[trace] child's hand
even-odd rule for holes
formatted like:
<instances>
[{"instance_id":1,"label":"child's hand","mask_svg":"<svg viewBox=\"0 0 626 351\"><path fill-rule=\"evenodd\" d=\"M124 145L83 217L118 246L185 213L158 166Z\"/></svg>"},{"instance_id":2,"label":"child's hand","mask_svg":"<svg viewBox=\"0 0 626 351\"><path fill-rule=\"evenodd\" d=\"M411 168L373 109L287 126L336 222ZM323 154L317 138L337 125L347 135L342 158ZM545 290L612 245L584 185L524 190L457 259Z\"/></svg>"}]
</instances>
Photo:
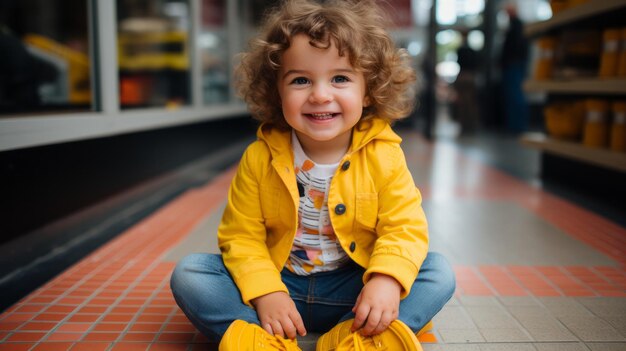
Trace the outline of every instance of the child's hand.
<instances>
[{"instance_id":1,"label":"child's hand","mask_svg":"<svg viewBox=\"0 0 626 351\"><path fill-rule=\"evenodd\" d=\"M355 319L351 329L354 332L362 327L361 334L365 336L377 335L386 330L391 323L398 317L401 289L401 285L397 280L390 276L382 274L374 274L370 280L366 283L358 297L355 305L352 310L355 314Z\"/></svg>"},{"instance_id":2,"label":"child's hand","mask_svg":"<svg viewBox=\"0 0 626 351\"><path fill-rule=\"evenodd\" d=\"M251 300L251 303L255 306L261 325L266 331L272 335L279 335L284 338L295 339L296 333L302 336L306 336L306 330L300 315L296 308L295 304L286 292L274 292Z\"/></svg>"}]
</instances>

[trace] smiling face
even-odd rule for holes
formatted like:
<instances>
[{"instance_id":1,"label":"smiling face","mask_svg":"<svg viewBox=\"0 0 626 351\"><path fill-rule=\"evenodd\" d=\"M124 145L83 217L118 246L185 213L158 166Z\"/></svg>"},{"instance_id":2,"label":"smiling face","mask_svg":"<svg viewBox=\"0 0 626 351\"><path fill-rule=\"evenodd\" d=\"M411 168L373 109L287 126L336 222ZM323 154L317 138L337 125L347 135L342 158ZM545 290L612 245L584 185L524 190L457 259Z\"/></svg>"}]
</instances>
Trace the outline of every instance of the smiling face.
<instances>
[{"instance_id":1,"label":"smiling face","mask_svg":"<svg viewBox=\"0 0 626 351\"><path fill-rule=\"evenodd\" d=\"M335 44L326 49L322 49L309 45L310 38L302 33L292 39L290 47L282 54L282 65L278 73L278 88L285 120L294 130L307 155L316 149L341 150L346 151L350 142L351 130L360 119L367 100L365 97L366 89L364 77L352 67L347 56L340 56Z\"/></svg>"}]
</instances>

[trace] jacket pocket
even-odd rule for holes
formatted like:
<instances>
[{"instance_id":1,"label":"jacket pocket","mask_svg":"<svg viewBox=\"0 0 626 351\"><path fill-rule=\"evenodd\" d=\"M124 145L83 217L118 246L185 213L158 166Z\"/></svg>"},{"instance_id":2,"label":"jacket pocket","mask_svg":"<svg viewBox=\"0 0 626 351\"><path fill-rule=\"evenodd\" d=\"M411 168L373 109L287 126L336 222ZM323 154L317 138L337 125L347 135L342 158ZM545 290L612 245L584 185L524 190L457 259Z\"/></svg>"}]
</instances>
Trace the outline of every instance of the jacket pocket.
<instances>
[{"instance_id":1,"label":"jacket pocket","mask_svg":"<svg viewBox=\"0 0 626 351\"><path fill-rule=\"evenodd\" d=\"M374 229L377 223L378 211L378 197L376 193L356 193L356 219L357 223L363 227L370 229Z\"/></svg>"}]
</instances>

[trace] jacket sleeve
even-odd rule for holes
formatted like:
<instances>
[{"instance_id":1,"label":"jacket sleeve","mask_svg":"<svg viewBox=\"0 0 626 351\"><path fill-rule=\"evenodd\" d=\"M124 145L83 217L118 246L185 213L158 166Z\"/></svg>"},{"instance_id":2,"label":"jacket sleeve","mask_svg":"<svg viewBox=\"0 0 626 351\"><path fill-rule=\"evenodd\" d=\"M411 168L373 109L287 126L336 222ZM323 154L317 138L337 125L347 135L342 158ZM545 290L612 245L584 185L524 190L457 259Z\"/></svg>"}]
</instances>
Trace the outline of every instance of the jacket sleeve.
<instances>
[{"instance_id":1,"label":"jacket sleeve","mask_svg":"<svg viewBox=\"0 0 626 351\"><path fill-rule=\"evenodd\" d=\"M269 161L264 163L262 146L257 143L247 149L242 158L235 176L231 184L228 195L228 201L218 231L218 243L224 262L240 292L244 303L250 305L250 300L269 293L279 291L289 292L281 279L280 273L271 259L266 242L266 233L259 194L264 165L269 165ZM264 157L269 160L269 156Z\"/></svg>"},{"instance_id":2,"label":"jacket sleeve","mask_svg":"<svg viewBox=\"0 0 626 351\"><path fill-rule=\"evenodd\" d=\"M379 201L378 218L376 229L378 236L367 268L363 278L364 282L368 281L373 273L381 273L394 277L401 285L403 289L401 299L408 295L428 251L429 238L426 218L421 205L421 195L415 184L408 168L402 151L398 145L391 153L390 161L387 167L389 171L379 191L378 197Z\"/></svg>"}]
</instances>

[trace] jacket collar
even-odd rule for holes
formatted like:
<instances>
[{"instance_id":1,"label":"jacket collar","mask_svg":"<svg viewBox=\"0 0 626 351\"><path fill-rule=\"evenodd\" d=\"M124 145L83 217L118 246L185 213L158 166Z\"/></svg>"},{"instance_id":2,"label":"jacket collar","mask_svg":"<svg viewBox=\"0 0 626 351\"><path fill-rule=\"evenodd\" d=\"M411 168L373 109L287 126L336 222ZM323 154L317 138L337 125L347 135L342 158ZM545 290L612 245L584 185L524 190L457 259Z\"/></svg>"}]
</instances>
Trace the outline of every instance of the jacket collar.
<instances>
[{"instance_id":1,"label":"jacket collar","mask_svg":"<svg viewBox=\"0 0 626 351\"><path fill-rule=\"evenodd\" d=\"M354 153L373 140L385 141L399 144L402 140L392 129L388 122L378 118L375 118L359 122L353 129L351 145L349 149L348 154ZM293 154L291 144L291 131L282 131L275 128L268 124L262 124L257 131L257 138L267 144L275 161L287 164L293 164Z\"/></svg>"}]
</instances>

